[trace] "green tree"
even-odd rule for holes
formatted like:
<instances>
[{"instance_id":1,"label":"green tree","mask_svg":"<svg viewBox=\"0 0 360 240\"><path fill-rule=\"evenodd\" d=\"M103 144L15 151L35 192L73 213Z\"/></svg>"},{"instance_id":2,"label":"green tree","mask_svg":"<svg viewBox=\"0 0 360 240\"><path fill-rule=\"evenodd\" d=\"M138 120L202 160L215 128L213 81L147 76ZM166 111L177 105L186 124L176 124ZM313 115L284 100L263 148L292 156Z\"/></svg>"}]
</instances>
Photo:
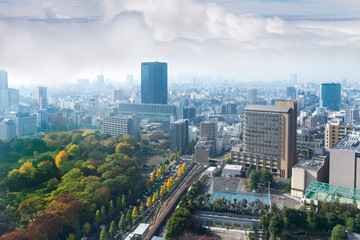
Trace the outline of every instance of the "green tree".
<instances>
[{"instance_id":1,"label":"green tree","mask_svg":"<svg viewBox=\"0 0 360 240\"><path fill-rule=\"evenodd\" d=\"M307 223L309 230L314 232L317 228L318 227L317 225L318 221L317 220L317 216L316 212L312 211L309 211L308 214L307 219Z\"/></svg>"},{"instance_id":2,"label":"green tree","mask_svg":"<svg viewBox=\"0 0 360 240\"><path fill-rule=\"evenodd\" d=\"M85 222L87 223L84 223L83 228L85 233L88 234L90 232L91 228L91 226L89 222Z\"/></svg>"},{"instance_id":3,"label":"green tree","mask_svg":"<svg viewBox=\"0 0 360 240\"><path fill-rule=\"evenodd\" d=\"M46 207L47 202L46 199L37 196L33 196L33 197L27 199L21 202L18 207L18 211L21 215L22 216L27 218L31 221L33 221L39 216L42 214Z\"/></svg>"},{"instance_id":4,"label":"green tree","mask_svg":"<svg viewBox=\"0 0 360 240\"><path fill-rule=\"evenodd\" d=\"M69 155L73 156L74 158L79 157L81 152L79 147L78 146L74 144L74 145L71 146L68 150Z\"/></svg>"},{"instance_id":5,"label":"green tree","mask_svg":"<svg viewBox=\"0 0 360 240\"><path fill-rule=\"evenodd\" d=\"M105 221L106 217L106 210L105 206L102 206L101 209L101 216L100 214L101 218L101 222L103 223Z\"/></svg>"},{"instance_id":6,"label":"green tree","mask_svg":"<svg viewBox=\"0 0 360 240\"><path fill-rule=\"evenodd\" d=\"M126 223L131 226L132 226L132 211L129 209L127 212L126 216L125 220L126 218Z\"/></svg>"},{"instance_id":7,"label":"green tree","mask_svg":"<svg viewBox=\"0 0 360 240\"><path fill-rule=\"evenodd\" d=\"M256 166L250 165L246 171L246 176L248 179L252 171L256 170L255 167Z\"/></svg>"},{"instance_id":8,"label":"green tree","mask_svg":"<svg viewBox=\"0 0 360 240\"><path fill-rule=\"evenodd\" d=\"M120 230L123 232L124 232L126 228L126 223L125 216L126 215L122 214L118 225Z\"/></svg>"},{"instance_id":9,"label":"green tree","mask_svg":"<svg viewBox=\"0 0 360 240\"><path fill-rule=\"evenodd\" d=\"M73 135L72 138L72 143L74 144L78 144L81 140L82 137L81 136L79 133L77 133Z\"/></svg>"},{"instance_id":10,"label":"green tree","mask_svg":"<svg viewBox=\"0 0 360 240\"><path fill-rule=\"evenodd\" d=\"M112 221L110 225L109 233L112 238L114 238L116 234L116 228L115 221Z\"/></svg>"},{"instance_id":11,"label":"green tree","mask_svg":"<svg viewBox=\"0 0 360 240\"><path fill-rule=\"evenodd\" d=\"M100 240L108 240L106 229L106 227L103 227L100 234Z\"/></svg>"},{"instance_id":12,"label":"green tree","mask_svg":"<svg viewBox=\"0 0 360 240\"><path fill-rule=\"evenodd\" d=\"M331 239L334 240L343 240L347 239L347 235L345 231L345 228L341 225L339 224L335 226L332 231L331 235Z\"/></svg>"},{"instance_id":13,"label":"green tree","mask_svg":"<svg viewBox=\"0 0 360 240\"><path fill-rule=\"evenodd\" d=\"M347 230L351 232L359 232L360 230L360 219L358 218L350 217L348 218L347 218L346 222Z\"/></svg>"},{"instance_id":14,"label":"green tree","mask_svg":"<svg viewBox=\"0 0 360 240\"><path fill-rule=\"evenodd\" d=\"M122 207L122 205L121 198L119 197L117 197L116 204L116 208L117 212L121 211Z\"/></svg>"},{"instance_id":15,"label":"green tree","mask_svg":"<svg viewBox=\"0 0 360 240\"><path fill-rule=\"evenodd\" d=\"M100 210L97 210L95 215L94 224L97 228L98 227L101 221L101 215Z\"/></svg>"},{"instance_id":16,"label":"green tree","mask_svg":"<svg viewBox=\"0 0 360 240\"><path fill-rule=\"evenodd\" d=\"M141 202L140 206L140 210L139 208L141 215L142 216L143 216L144 210L144 206L143 202Z\"/></svg>"},{"instance_id":17,"label":"green tree","mask_svg":"<svg viewBox=\"0 0 360 240\"><path fill-rule=\"evenodd\" d=\"M109 206L109 215L112 216L113 216L115 211L114 204L113 200L111 200Z\"/></svg>"},{"instance_id":18,"label":"green tree","mask_svg":"<svg viewBox=\"0 0 360 240\"><path fill-rule=\"evenodd\" d=\"M251 191L258 188L258 176L255 170L254 170L250 173L249 180L250 184L249 185L249 190Z\"/></svg>"},{"instance_id":19,"label":"green tree","mask_svg":"<svg viewBox=\"0 0 360 240\"><path fill-rule=\"evenodd\" d=\"M260 178L260 182L266 185L267 185L269 181L272 186L273 182L273 177L269 170L268 170L264 168L263 168L260 170L264 169L266 170L260 171L261 176Z\"/></svg>"},{"instance_id":20,"label":"green tree","mask_svg":"<svg viewBox=\"0 0 360 240\"><path fill-rule=\"evenodd\" d=\"M270 233L275 237L281 233L282 233L283 229L283 223L282 218L278 215L274 215L270 220L269 229Z\"/></svg>"},{"instance_id":21,"label":"green tree","mask_svg":"<svg viewBox=\"0 0 360 240\"><path fill-rule=\"evenodd\" d=\"M175 239L180 235L186 231L187 231L188 225L188 220L191 214L189 210L185 208L180 207L175 210L175 212L167 222L166 227L166 233L165 238L166 240L171 239Z\"/></svg>"},{"instance_id":22,"label":"green tree","mask_svg":"<svg viewBox=\"0 0 360 240\"><path fill-rule=\"evenodd\" d=\"M260 219L260 224L266 226L264 227L269 227L270 221L273 215L273 213L269 212L268 212L267 213L261 216Z\"/></svg>"},{"instance_id":23,"label":"green tree","mask_svg":"<svg viewBox=\"0 0 360 240\"><path fill-rule=\"evenodd\" d=\"M125 209L126 207L126 197L123 193L122 198L122 209Z\"/></svg>"}]
</instances>

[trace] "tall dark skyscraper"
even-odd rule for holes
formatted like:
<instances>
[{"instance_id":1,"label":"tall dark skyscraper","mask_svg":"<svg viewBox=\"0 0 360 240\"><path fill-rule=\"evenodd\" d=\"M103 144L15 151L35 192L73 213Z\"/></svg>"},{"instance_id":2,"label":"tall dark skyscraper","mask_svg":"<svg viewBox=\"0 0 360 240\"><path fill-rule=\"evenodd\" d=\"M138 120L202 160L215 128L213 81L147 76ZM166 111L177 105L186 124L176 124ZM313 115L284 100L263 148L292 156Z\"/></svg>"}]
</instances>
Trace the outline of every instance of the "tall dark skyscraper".
<instances>
[{"instance_id":1,"label":"tall dark skyscraper","mask_svg":"<svg viewBox=\"0 0 360 240\"><path fill-rule=\"evenodd\" d=\"M167 94L167 63L159 62L145 62L141 64L141 102L151 104L167 104L168 97Z\"/></svg>"},{"instance_id":2,"label":"tall dark skyscraper","mask_svg":"<svg viewBox=\"0 0 360 240\"><path fill-rule=\"evenodd\" d=\"M338 111L340 110L341 100L341 84L339 83L322 83L321 88L321 107L326 107L334 111Z\"/></svg>"}]
</instances>

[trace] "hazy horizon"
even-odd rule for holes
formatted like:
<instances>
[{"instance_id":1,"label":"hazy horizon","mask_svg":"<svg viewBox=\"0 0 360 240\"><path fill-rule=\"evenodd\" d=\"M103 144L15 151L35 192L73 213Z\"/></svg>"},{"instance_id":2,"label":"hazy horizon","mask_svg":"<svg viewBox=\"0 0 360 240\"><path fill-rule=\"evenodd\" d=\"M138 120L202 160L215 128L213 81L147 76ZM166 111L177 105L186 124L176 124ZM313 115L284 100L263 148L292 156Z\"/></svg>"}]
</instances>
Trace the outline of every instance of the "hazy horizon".
<instances>
[{"instance_id":1,"label":"hazy horizon","mask_svg":"<svg viewBox=\"0 0 360 240\"><path fill-rule=\"evenodd\" d=\"M270 81L277 79L288 79L291 74L296 73L302 80L323 82L340 81L344 78L350 82L358 80L360 75L360 14L356 10L360 9L360 2L355 0L338 1L332 0L305 0L276 1L272 0L239 1L193 0L126 0L78 1L61 0L42 2L31 0L16 1L0 0L0 68L9 72L9 85L30 84L49 85L63 83L74 83L79 78L95 79L103 67L105 77L115 81L125 82L126 74L132 74L139 80L141 62L152 61L164 61L168 63L169 76L175 76L182 72L196 72L200 74L221 74L226 78L232 78L241 82L257 80Z\"/></svg>"}]
</instances>

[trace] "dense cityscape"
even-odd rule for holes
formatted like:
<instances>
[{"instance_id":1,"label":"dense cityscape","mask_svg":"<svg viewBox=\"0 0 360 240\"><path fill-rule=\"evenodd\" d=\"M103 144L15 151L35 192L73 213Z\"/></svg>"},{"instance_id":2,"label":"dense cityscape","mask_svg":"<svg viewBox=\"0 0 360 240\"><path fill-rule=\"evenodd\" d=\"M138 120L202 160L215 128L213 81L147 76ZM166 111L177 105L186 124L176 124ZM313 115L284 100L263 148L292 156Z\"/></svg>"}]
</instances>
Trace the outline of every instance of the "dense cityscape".
<instances>
[{"instance_id":1,"label":"dense cityscape","mask_svg":"<svg viewBox=\"0 0 360 240\"><path fill-rule=\"evenodd\" d=\"M318 1L253 1L225 2L213 0L182 0L165 2L161 0L104 1L52 1L39 4L29 0L22 2L0 1L0 62L0 240L108 240L113 239L136 240L197 240L308 239L325 240L360 239L360 90L358 60L359 40L357 2L345 0L343 6L333 2L320 10ZM30 10L25 14L21 9L27 6Z\"/></svg>"}]
</instances>

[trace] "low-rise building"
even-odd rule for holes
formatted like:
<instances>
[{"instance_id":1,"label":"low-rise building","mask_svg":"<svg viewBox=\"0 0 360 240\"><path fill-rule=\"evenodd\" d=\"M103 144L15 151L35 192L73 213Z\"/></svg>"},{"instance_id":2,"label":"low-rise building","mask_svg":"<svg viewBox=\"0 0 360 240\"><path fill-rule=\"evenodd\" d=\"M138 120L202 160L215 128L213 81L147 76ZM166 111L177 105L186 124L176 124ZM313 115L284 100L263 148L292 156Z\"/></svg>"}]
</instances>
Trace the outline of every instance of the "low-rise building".
<instances>
[{"instance_id":1,"label":"low-rise building","mask_svg":"<svg viewBox=\"0 0 360 240\"><path fill-rule=\"evenodd\" d=\"M224 168L223 167L223 171L222 173L224 176L239 177L241 176L241 174L243 167L242 165L226 164Z\"/></svg>"},{"instance_id":2,"label":"low-rise building","mask_svg":"<svg viewBox=\"0 0 360 240\"><path fill-rule=\"evenodd\" d=\"M205 170L204 174L205 176L214 177L216 175L217 171L217 167L211 166L209 167L207 167L209 168Z\"/></svg>"},{"instance_id":3,"label":"low-rise building","mask_svg":"<svg viewBox=\"0 0 360 240\"><path fill-rule=\"evenodd\" d=\"M299 162L293 167L292 172L293 174L291 180L291 195L301 198L305 192L306 188L314 181L323 182L328 182L329 172L329 157L328 153L323 155L319 155L315 156L310 160L303 160Z\"/></svg>"}]
</instances>

